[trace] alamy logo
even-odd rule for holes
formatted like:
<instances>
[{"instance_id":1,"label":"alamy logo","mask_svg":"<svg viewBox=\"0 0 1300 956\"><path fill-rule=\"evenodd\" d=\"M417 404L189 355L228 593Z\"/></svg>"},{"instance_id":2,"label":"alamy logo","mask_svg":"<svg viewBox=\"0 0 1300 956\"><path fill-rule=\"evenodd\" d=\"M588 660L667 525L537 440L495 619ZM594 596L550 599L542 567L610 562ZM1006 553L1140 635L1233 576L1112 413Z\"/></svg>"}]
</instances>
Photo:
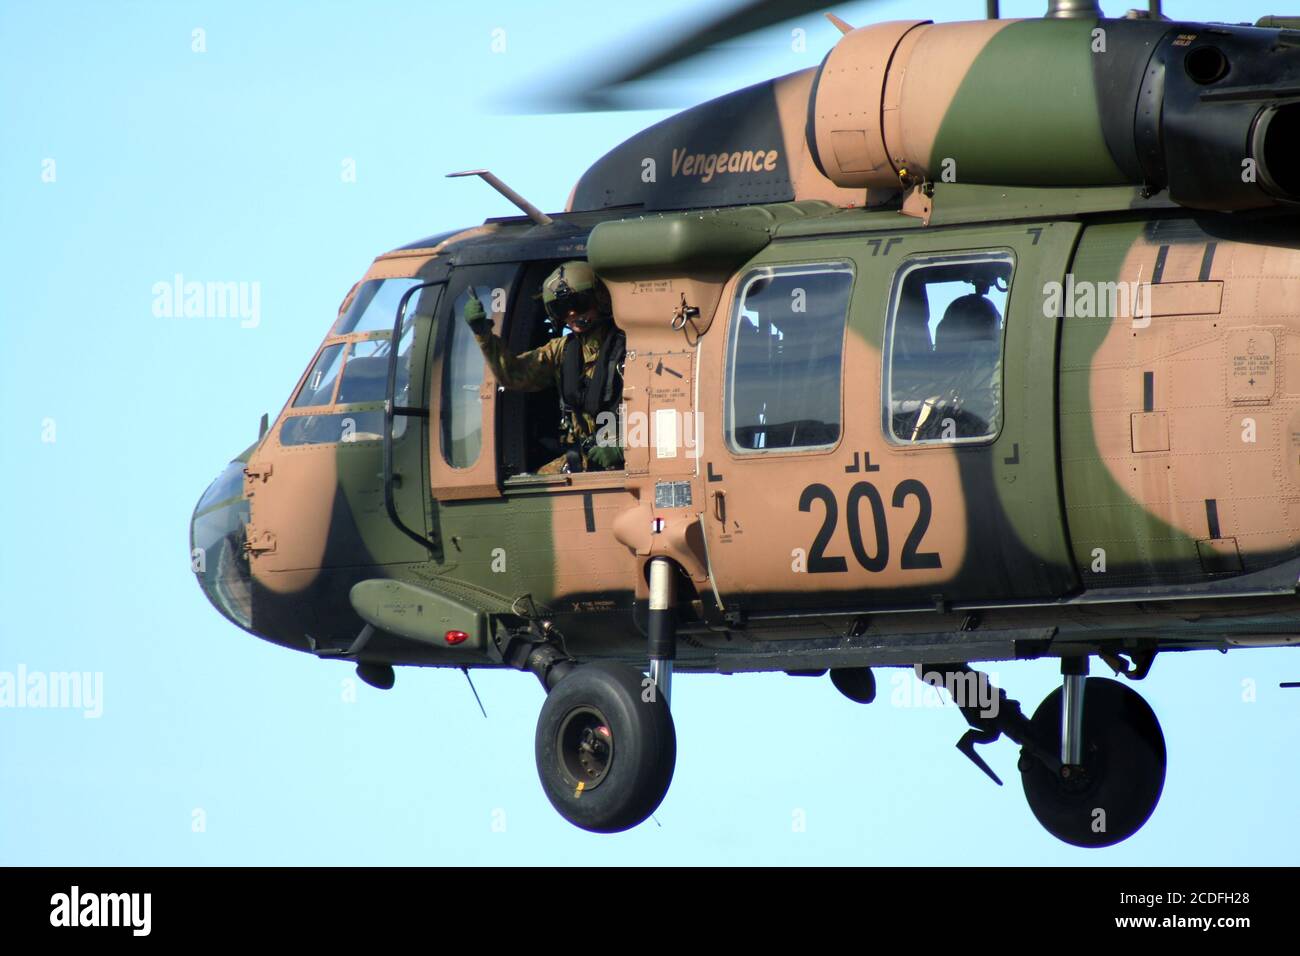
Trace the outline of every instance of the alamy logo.
<instances>
[{"instance_id":1,"label":"alamy logo","mask_svg":"<svg viewBox=\"0 0 1300 956\"><path fill-rule=\"evenodd\" d=\"M1130 318L1134 328L1144 328L1150 324L1152 314L1151 283L1136 281L1095 282L1086 280L1077 280L1073 274L1066 274L1064 283L1052 281L1045 284L1043 290L1043 315L1048 318Z\"/></svg>"},{"instance_id":2,"label":"alamy logo","mask_svg":"<svg viewBox=\"0 0 1300 956\"><path fill-rule=\"evenodd\" d=\"M25 664L20 663L15 672L0 671L0 709L64 709L81 710L86 719L97 719L103 715L103 672L45 672L37 670L29 671Z\"/></svg>"},{"instance_id":3,"label":"alamy logo","mask_svg":"<svg viewBox=\"0 0 1300 956\"><path fill-rule=\"evenodd\" d=\"M998 675L975 671L926 670L924 665L917 663L913 671L916 681L911 681L905 671L898 672L890 679L894 689L890 699L891 706L909 708L954 707L975 710L982 716L988 718L996 717L999 711L1001 698L994 683ZM946 697L939 691L946 691Z\"/></svg>"},{"instance_id":4,"label":"alamy logo","mask_svg":"<svg viewBox=\"0 0 1300 956\"><path fill-rule=\"evenodd\" d=\"M151 893L82 893L77 885L73 885L68 893L56 893L51 898L50 925L56 927L130 927L134 936L149 936L151 929Z\"/></svg>"},{"instance_id":5,"label":"alamy logo","mask_svg":"<svg viewBox=\"0 0 1300 956\"><path fill-rule=\"evenodd\" d=\"M171 282L159 281L152 285L153 302L152 311L154 316L160 318L239 318L241 328L256 328L260 323L260 281L187 281L181 273L176 273Z\"/></svg>"}]
</instances>

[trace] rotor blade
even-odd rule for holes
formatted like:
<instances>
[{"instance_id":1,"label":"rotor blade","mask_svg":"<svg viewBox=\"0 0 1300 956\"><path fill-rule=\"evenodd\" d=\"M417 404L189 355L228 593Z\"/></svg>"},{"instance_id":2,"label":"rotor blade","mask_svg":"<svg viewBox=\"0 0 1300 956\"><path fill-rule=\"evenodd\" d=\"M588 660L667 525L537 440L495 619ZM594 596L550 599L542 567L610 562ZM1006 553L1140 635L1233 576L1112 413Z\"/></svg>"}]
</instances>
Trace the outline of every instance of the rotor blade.
<instances>
[{"instance_id":1,"label":"rotor blade","mask_svg":"<svg viewBox=\"0 0 1300 956\"><path fill-rule=\"evenodd\" d=\"M608 84L615 85L641 79L724 42L783 22L805 14L818 12L829 5L823 0L749 0L749 2L698 27L691 33L629 65L606 80Z\"/></svg>"},{"instance_id":2,"label":"rotor blade","mask_svg":"<svg viewBox=\"0 0 1300 956\"><path fill-rule=\"evenodd\" d=\"M629 108L617 92L630 83L649 78L673 66L691 59L720 44L804 15L815 13L840 4L824 0L749 0L709 20L684 30L665 28L662 32L674 38L669 43L642 54L615 55L612 60L620 65L604 75L590 76L569 80L539 95L534 91L523 99L530 104L530 111L553 112L583 112ZM644 44L639 41L633 47L644 50ZM648 104L638 103L634 108L643 108Z\"/></svg>"}]
</instances>

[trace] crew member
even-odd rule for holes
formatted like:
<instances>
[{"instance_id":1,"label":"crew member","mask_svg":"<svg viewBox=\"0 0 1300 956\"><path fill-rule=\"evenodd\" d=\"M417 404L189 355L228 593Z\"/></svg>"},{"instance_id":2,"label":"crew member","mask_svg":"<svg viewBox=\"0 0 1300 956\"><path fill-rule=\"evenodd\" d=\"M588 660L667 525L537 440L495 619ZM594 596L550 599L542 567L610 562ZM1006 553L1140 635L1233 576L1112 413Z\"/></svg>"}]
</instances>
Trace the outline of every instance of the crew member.
<instances>
[{"instance_id":1,"label":"crew member","mask_svg":"<svg viewBox=\"0 0 1300 956\"><path fill-rule=\"evenodd\" d=\"M538 348L516 355L493 333L483 305L472 288L462 314L498 383L507 389L536 392L554 386L560 395L562 456L540 468L538 474L619 469L624 467L623 454L617 438L616 417L622 394L622 369L625 351L625 334L613 323L609 292L586 261L569 261L555 269L542 284L542 298L546 311L555 321L569 329L571 334L557 336Z\"/></svg>"}]
</instances>

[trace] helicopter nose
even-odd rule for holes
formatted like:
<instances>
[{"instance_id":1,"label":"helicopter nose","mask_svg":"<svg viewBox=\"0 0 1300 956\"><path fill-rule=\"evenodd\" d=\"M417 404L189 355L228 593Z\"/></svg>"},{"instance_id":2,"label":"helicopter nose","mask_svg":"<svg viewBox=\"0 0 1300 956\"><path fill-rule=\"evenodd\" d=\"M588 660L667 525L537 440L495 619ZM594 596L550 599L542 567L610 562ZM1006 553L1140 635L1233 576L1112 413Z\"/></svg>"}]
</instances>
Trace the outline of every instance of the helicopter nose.
<instances>
[{"instance_id":1,"label":"helicopter nose","mask_svg":"<svg viewBox=\"0 0 1300 956\"><path fill-rule=\"evenodd\" d=\"M230 463L210 485L199 500L192 516L190 538L192 568L206 597L219 612L234 624L252 633L252 584L248 558L244 548L245 531L249 518L249 505L243 494L244 462L236 460Z\"/></svg>"}]
</instances>

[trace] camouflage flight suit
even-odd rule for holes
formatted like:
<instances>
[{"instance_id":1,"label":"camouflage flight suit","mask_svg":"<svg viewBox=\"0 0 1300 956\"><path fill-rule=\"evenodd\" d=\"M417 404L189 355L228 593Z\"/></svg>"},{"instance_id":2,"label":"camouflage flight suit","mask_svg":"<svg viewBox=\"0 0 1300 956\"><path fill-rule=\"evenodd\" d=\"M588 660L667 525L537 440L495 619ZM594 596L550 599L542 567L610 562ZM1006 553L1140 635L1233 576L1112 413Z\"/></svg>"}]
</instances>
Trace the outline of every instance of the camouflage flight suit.
<instances>
[{"instance_id":1,"label":"camouflage flight suit","mask_svg":"<svg viewBox=\"0 0 1300 956\"><path fill-rule=\"evenodd\" d=\"M489 368L499 384L508 389L530 392L542 390L553 386L559 389L563 354L569 336L557 336L538 348L516 355L489 328L481 333L475 332L475 338ZM597 360L606 338L617 331L612 320L607 319L582 333L569 333L580 337L582 350L584 378L590 381L595 371ZM599 428L596 417L579 411L569 411L562 423L561 445L583 448L586 439L596 439ZM537 474L557 474L564 471L567 457L562 455L538 470ZM600 470L599 466L591 465L584 450L582 458L584 468ZM618 464L612 467L623 468L620 449Z\"/></svg>"}]
</instances>

